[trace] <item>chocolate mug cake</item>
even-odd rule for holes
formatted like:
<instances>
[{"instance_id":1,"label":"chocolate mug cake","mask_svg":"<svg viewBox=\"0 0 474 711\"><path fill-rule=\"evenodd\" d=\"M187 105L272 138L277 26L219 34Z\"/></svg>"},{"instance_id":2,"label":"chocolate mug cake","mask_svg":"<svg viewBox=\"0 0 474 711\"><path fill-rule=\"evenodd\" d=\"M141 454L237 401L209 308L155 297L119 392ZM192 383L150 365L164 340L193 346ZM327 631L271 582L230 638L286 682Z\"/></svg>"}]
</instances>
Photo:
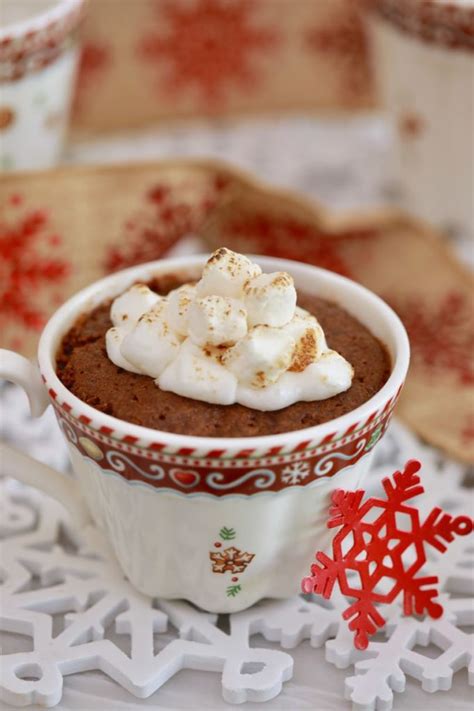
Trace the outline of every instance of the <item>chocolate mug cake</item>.
<instances>
[{"instance_id":1,"label":"chocolate mug cake","mask_svg":"<svg viewBox=\"0 0 474 711\"><path fill-rule=\"evenodd\" d=\"M364 326L341 306L311 294L299 293L297 298L292 278L283 271L265 275L251 260L223 248L210 257L197 284L189 282L187 273L168 274L133 286L116 299L107 301L79 317L63 338L57 356L57 374L65 386L84 402L105 413L131 423L171 433L217 437L250 437L294 431L323 423L350 412L368 400L384 386L391 372L391 362L385 346Z\"/></svg>"},{"instance_id":2,"label":"chocolate mug cake","mask_svg":"<svg viewBox=\"0 0 474 711\"><path fill-rule=\"evenodd\" d=\"M409 360L408 337L398 317L381 299L363 287L332 272L296 262L261 256L256 263L222 248L208 260L201 255L156 261L113 274L87 287L61 306L46 324L38 346L38 367L17 353L3 352L1 375L18 383L27 391L35 416L52 404L68 447L74 476L68 477L3 444L0 456L14 477L41 489L62 502L83 525L94 520L111 544L125 576L144 594L165 599L185 599L213 613L237 612L267 597L287 597L297 593L315 551L328 545L327 510L334 489L358 489L391 418L406 376ZM220 532L232 532L228 540Z\"/></svg>"}]
</instances>

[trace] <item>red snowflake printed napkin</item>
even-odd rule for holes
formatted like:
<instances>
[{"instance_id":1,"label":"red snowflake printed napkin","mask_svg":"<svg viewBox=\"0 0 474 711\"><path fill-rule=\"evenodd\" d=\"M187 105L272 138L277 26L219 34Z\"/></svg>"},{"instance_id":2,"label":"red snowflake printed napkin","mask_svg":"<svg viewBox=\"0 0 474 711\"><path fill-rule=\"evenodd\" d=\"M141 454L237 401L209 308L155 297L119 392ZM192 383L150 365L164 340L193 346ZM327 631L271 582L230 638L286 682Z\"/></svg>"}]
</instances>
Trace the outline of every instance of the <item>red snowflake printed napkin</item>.
<instances>
[{"instance_id":1,"label":"red snowflake printed napkin","mask_svg":"<svg viewBox=\"0 0 474 711\"><path fill-rule=\"evenodd\" d=\"M0 345L33 353L38 336L49 315L69 296L86 284L114 271L158 258L184 236L195 232L223 194L229 181L211 165L176 162L112 168L82 168L59 170L54 172L10 175L0 179Z\"/></svg>"},{"instance_id":2,"label":"red snowflake printed napkin","mask_svg":"<svg viewBox=\"0 0 474 711\"><path fill-rule=\"evenodd\" d=\"M347 215L340 219L294 194L272 190L236 170L212 161L170 161L122 166L69 168L52 172L11 175L0 180L0 344L33 355L42 325L61 302L80 288L110 272L159 257L184 236L199 233L211 248L224 244L239 251L269 254L309 262L355 279L381 295L396 309L408 329L412 347L412 364L407 383L398 406L398 415L425 439L464 461L474 461L474 320L472 276L453 257L440 238L424 224L394 211Z\"/></svg>"},{"instance_id":3,"label":"red snowflake printed napkin","mask_svg":"<svg viewBox=\"0 0 474 711\"><path fill-rule=\"evenodd\" d=\"M228 115L287 110L342 109L365 108L374 103L365 28L353 0L193 0L120 0L120 12L111 11L111 0L95 0L90 5L84 28L84 45L77 89L74 117L77 130L92 132L128 128L179 116Z\"/></svg>"}]
</instances>

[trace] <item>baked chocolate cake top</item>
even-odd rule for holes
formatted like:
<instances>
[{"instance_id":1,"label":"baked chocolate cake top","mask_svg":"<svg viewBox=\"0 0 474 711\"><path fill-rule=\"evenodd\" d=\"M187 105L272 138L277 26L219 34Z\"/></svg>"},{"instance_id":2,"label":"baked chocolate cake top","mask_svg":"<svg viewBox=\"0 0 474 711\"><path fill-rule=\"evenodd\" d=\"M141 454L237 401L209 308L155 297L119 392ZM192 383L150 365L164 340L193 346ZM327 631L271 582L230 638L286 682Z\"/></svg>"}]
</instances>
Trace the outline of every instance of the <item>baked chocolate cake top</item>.
<instances>
[{"instance_id":1,"label":"baked chocolate cake top","mask_svg":"<svg viewBox=\"0 0 474 711\"><path fill-rule=\"evenodd\" d=\"M298 305L315 316L324 332L327 344L351 364L353 371L352 383L349 389L326 399L295 403L277 410L263 411L239 404L221 405L190 398L158 388L152 377L128 371L114 364L107 355L105 335L112 326L110 301L79 317L62 341L57 356L57 373L64 385L81 400L101 411L125 421L163 431L197 436L230 437L260 436L292 431L320 424L349 412L368 400L386 383L391 371L390 358L384 346L356 319L339 306L313 295L298 293ZM177 274L161 277L148 283L149 289L164 296L187 281L185 276ZM298 368L298 358L305 362L305 351L303 347L294 366Z\"/></svg>"}]
</instances>

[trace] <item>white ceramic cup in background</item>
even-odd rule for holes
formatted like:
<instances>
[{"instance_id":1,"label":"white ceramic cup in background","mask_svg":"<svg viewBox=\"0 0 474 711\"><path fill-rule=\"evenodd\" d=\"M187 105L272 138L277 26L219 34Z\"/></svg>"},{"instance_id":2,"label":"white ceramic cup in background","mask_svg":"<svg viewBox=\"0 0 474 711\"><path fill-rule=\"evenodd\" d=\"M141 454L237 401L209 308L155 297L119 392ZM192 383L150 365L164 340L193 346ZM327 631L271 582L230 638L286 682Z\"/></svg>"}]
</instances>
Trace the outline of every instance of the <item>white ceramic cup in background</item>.
<instances>
[{"instance_id":1,"label":"white ceramic cup in background","mask_svg":"<svg viewBox=\"0 0 474 711\"><path fill-rule=\"evenodd\" d=\"M49 168L58 162L62 150L69 117L79 52L77 30L83 14L85 0L0 0L0 171Z\"/></svg>"},{"instance_id":2,"label":"white ceramic cup in background","mask_svg":"<svg viewBox=\"0 0 474 711\"><path fill-rule=\"evenodd\" d=\"M169 273L184 275L184 279L198 278L207 257L201 255L158 261L116 273L88 287L66 302L50 319L40 339L37 365L10 351L0 351L0 376L20 384L28 394L33 415L38 416L52 403L70 450L75 479L66 477L3 444L1 458L4 473L42 489L58 499L85 522L90 516L105 532L128 579L144 593L165 598L184 598L206 610L221 613L241 610L266 597L288 597L298 592L316 550L326 547L330 535L326 526L330 494L335 488L356 489L369 466L375 447L387 426L408 370L409 346L405 329L393 311L378 296L342 276L311 266L276 258L252 257L267 272L286 270L293 275L297 289L336 302L362 322L386 345L393 363L390 378L378 393L360 407L325 424L284 434L241 438L215 438L178 435L131 424L95 410L68 391L56 375L55 356L62 338L80 314L121 293L133 283Z\"/></svg>"},{"instance_id":3,"label":"white ceramic cup in background","mask_svg":"<svg viewBox=\"0 0 474 711\"><path fill-rule=\"evenodd\" d=\"M406 209L440 227L468 235L474 233L474 0L434 0L430 4L419 0L369 0L372 9L369 22L373 53L373 63L379 97L393 122L394 132L393 169L402 191L401 199Z\"/></svg>"}]
</instances>

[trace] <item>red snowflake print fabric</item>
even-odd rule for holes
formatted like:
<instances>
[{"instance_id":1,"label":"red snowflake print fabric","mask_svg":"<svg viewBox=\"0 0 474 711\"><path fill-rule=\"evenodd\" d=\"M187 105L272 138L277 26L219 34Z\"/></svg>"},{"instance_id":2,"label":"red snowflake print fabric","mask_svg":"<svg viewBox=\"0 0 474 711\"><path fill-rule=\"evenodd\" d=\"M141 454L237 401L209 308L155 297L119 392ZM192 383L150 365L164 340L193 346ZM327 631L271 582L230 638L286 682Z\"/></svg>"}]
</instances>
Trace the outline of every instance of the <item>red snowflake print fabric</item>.
<instances>
[{"instance_id":1,"label":"red snowflake print fabric","mask_svg":"<svg viewBox=\"0 0 474 711\"><path fill-rule=\"evenodd\" d=\"M287 217L275 217L268 213L260 213L233 220L224 230L229 236L230 246L244 252L256 253L307 262L349 277L354 277L355 256L358 252L363 253L364 262L370 259L369 249L371 242L377 238L377 230L363 229L329 234L317 228L314 224L309 224ZM352 250L351 256L347 252L347 246ZM362 252L356 248L363 244Z\"/></svg>"},{"instance_id":2,"label":"red snowflake print fabric","mask_svg":"<svg viewBox=\"0 0 474 711\"><path fill-rule=\"evenodd\" d=\"M386 299L402 319L409 335L412 351L412 364L414 368L422 369L433 377L444 372L452 373L461 385L474 385L474 312L471 300L464 294L452 290L437 301L428 302L420 297L414 297L404 300L387 297Z\"/></svg>"},{"instance_id":3,"label":"red snowflake print fabric","mask_svg":"<svg viewBox=\"0 0 474 711\"><path fill-rule=\"evenodd\" d=\"M342 593L356 601L343 612L343 618L349 621L349 629L355 633L354 642L357 649L366 649L371 635L386 623L376 604L390 604L402 593L404 615L425 613L436 619L442 615L444 609L436 600L438 593L436 576L423 576L422 569L427 560L426 547L430 546L440 552L445 552L456 535L465 536L473 531L473 520L468 516L453 517L436 506L422 523L417 508L406 503L424 491L417 473L421 467L420 461L410 460L403 470L395 472L393 476L382 481L386 499L370 498L364 502L364 490L351 492L336 490L332 496L332 505L329 511L328 528L340 528L332 542L332 558L320 551L315 554L316 562L311 567L311 575L302 580L302 590L306 593L315 593L329 599L337 582Z\"/></svg>"},{"instance_id":4,"label":"red snowflake print fabric","mask_svg":"<svg viewBox=\"0 0 474 711\"><path fill-rule=\"evenodd\" d=\"M426 121L420 114L412 113L405 113L400 116L398 120L398 131L403 138L410 140L419 138L426 130Z\"/></svg>"},{"instance_id":5,"label":"red snowflake print fabric","mask_svg":"<svg viewBox=\"0 0 474 711\"><path fill-rule=\"evenodd\" d=\"M194 185L189 180L179 188L163 181L154 185L146 193L143 207L125 222L123 234L114 246L108 249L103 267L106 272L113 272L137 264L157 259L162 256L182 238L196 233L208 215L215 206L220 195L228 183L225 178L217 174L203 184L202 180Z\"/></svg>"},{"instance_id":6,"label":"red snowflake print fabric","mask_svg":"<svg viewBox=\"0 0 474 711\"><path fill-rule=\"evenodd\" d=\"M340 13L334 13L332 22L323 25L319 24L307 32L305 38L306 45L310 50L319 55L326 56L333 66L340 68L342 80L341 93L349 101L358 98L361 93L365 93L370 90L371 82L371 72L367 31L360 11L351 7L350 4L345 4Z\"/></svg>"},{"instance_id":7,"label":"red snowflake print fabric","mask_svg":"<svg viewBox=\"0 0 474 711\"><path fill-rule=\"evenodd\" d=\"M76 91L73 110L77 114L82 110L85 100L86 95L96 83L99 77L104 74L111 62L111 49L104 44L90 41L83 45L81 52L76 83Z\"/></svg>"},{"instance_id":8,"label":"red snowflake print fabric","mask_svg":"<svg viewBox=\"0 0 474 711\"><path fill-rule=\"evenodd\" d=\"M22 196L16 194L9 197L8 203L0 208L0 328L5 335L10 328L17 333L19 325L22 329L40 331L49 315L48 307L55 305L61 298L61 293L55 288L62 285L70 272L70 266L68 262L57 255L62 240L50 224L48 213L44 210L26 207ZM10 343L11 347L21 347L17 335Z\"/></svg>"},{"instance_id":9,"label":"red snowflake print fabric","mask_svg":"<svg viewBox=\"0 0 474 711\"><path fill-rule=\"evenodd\" d=\"M277 35L271 28L258 26L255 21L254 12L258 3L254 0L168 0L157 5L157 30L146 34L138 46L139 55L146 61L157 67L162 78L161 87L167 95L176 95L190 89L207 107L216 107L224 102L229 89L244 91L255 88L258 84L259 74L256 67L257 56L267 54L277 43Z\"/></svg>"},{"instance_id":10,"label":"red snowflake print fabric","mask_svg":"<svg viewBox=\"0 0 474 711\"><path fill-rule=\"evenodd\" d=\"M465 443L469 443L474 441L474 414L467 417L463 428L461 434L462 439Z\"/></svg>"}]
</instances>

